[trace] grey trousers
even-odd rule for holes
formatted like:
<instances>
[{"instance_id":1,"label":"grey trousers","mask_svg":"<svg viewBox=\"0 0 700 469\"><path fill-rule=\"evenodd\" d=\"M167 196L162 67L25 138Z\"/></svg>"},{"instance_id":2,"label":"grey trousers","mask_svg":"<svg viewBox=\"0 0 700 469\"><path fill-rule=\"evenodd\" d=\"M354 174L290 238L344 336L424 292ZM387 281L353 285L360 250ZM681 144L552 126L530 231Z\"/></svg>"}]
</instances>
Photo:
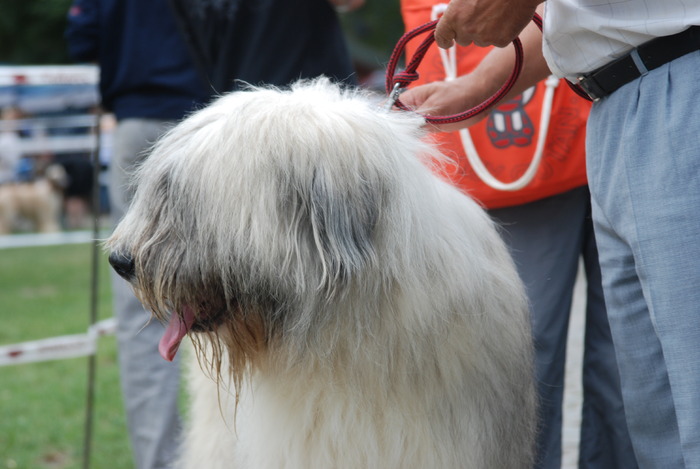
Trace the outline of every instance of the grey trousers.
<instances>
[{"instance_id":1,"label":"grey trousers","mask_svg":"<svg viewBox=\"0 0 700 469\"><path fill-rule=\"evenodd\" d=\"M593 217L600 254L606 303L620 367L622 389L631 436L640 466L646 469L700 469L700 209L700 108L698 104L700 51L695 51L650 71L593 105L587 128L587 168L593 203Z\"/></svg>"},{"instance_id":2,"label":"grey trousers","mask_svg":"<svg viewBox=\"0 0 700 469\"><path fill-rule=\"evenodd\" d=\"M128 430L136 469L171 468L176 457L181 428L177 405L180 382L180 371L178 359L169 364L158 353L158 344L165 328L157 321L150 321L150 315L134 295L128 283L113 272L112 283L114 314L117 320L117 335L121 385L126 413ZM112 219L116 222L123 216L133 195L132 175L135 167L144 158L149 146L173 123L148 119L126 119L118 123L114 137L114 149L111 162L109 187Z\"/></svg>"},{"instance_id":3,"label":"grey trousers","mask_svg":"<svg viewBox=\"0 0 700 469\"><path fill-rule=\"evenodd\" d=\"M621 394L618 368L603 297L600 269L590 213L590 197L587 188L583 187L528 204L489 211L502 228L502 234L512 253L518 270L525 284L531 305L533 331L536 349L535 360L541 419L537 445L538 469L560 469L562 453L562 411L567 338L573 291L580 259L584 263L587 285L583 374L583 401L579 468L616 469L636 468L637 464L629 438Z\"/></svg>"}]
</instances>

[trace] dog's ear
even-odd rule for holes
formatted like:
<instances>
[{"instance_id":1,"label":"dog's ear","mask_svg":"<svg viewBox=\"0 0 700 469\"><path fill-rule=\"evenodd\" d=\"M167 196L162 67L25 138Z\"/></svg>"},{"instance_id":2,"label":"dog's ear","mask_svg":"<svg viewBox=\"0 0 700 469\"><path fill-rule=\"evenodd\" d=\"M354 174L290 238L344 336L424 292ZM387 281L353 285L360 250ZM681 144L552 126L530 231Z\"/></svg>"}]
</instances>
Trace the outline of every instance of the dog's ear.
<instances>
[{"instance_id":1,"label":"dog's ear","mask_svg":"<svg viewBox=\"0 0 700 469\"><path fill-rule=\"evenodd\" d=\"M382 204L382 193L379 183L360 177L357 184L351 187L346 180L340 185L334 184L334 180L325 176L322 170L317 170L314 174L310 195L310 215L312 232L316 249L320 256L323 269L322 284L332 288L333 284L348 280L375 259L374 234Z\"/></svg>"}]
</instances>

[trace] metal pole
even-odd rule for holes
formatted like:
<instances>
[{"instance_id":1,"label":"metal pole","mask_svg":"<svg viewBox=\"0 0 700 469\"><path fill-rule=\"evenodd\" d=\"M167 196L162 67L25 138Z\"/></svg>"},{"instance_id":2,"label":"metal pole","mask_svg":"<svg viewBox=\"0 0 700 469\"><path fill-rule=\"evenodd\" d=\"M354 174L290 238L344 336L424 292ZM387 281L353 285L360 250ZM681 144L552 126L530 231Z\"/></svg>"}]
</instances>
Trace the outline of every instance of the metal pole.
<instances>
[{"instance_id":1,"label":"metal pole","mask_svg":"<svg viewBox=\"0 0 700 469\"><path fill-rule=\"evenodd\" d=\"M92 204L93 222L92 233L93 237L91 263L91 277L89 322L91 327L97 322L98 312L98 294L99 284L98 280L100 247L99 245L100 189L99 177L101 169L100 157L101 135L101 125L102 111L98 110L96 114L96 121L94 127L96 135L95 147L90 155L93 166ZM90 469L91 448L93 429L94 403L96 372L97 351L88 356L88 368L84 433L83 450L83 469Z\"/></svg>"}]
</instances>

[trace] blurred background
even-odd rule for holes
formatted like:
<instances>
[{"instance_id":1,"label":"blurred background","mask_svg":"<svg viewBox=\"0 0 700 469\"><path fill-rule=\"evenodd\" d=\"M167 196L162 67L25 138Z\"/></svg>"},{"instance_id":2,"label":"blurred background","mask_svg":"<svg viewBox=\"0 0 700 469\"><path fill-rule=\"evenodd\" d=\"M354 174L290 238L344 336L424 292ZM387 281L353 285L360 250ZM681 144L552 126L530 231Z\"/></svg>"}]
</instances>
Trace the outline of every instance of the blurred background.
<instances>
[{"instance_id":1,"label":"blurred background","mask_svg":"<svg viewBox=\"0 0 700 469\"><path fill-rule=\"evenodd\" d=\"M10 233L86 229L90 223L93 173L90 155L98 146L96 134L100 129L100 172L101 183L99 210L103 216L110 210L104 183L109 169L110 135L115 120L107 114L98 122L99 94L97 88L99 70L93 65L72 63L68 55L64 34L70 0L0 0L0 180L0 184L12 181L28 183L46 180L50 189L35 197L44 196L46 205L54 205L38 214L40 208L10 206L8 190L0 191L0 235ZM398 0L369 1L357 10L340 15L357 74L362 86L383 91L384 68L392 49L402 32ZM20 197L13 188L11 196Z\"/></svg>"}]
</instances>

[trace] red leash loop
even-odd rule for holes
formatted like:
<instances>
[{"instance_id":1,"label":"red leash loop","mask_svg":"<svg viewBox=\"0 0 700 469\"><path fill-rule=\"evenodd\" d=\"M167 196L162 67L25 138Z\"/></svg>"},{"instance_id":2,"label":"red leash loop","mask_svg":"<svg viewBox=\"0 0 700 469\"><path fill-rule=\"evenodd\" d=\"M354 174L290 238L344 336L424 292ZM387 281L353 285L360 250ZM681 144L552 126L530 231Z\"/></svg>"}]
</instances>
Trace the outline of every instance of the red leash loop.
<instances>
[{"instance_id":1,"label":"red leash loop","mask_svg":"<svg viewBox=\"0 0 700 469\"><path fill-rule=\"evenodd\" d=\"M387 66L386 79L386 91L391 99L395 97L394 105L403 110L410 110L398 99L398 91L419 78L417 68L428 50L435 40L433 34L428 34L419 46L403 72L395 73L400 58L403 53L408 42L418 36L434 30L438 20L434 20L418 27L404 34L399 40L392 53ZM520 74L523 64L523 49L519 37L512 40L515 48L515 64L510 76L497 92L481 104L460 113L446 116L424 116L426 122L433 124L445 124L459 122L473 117L486 110L499 101L512 89ZM581 97L590 100L587 94L580 87L566 80L570 87ZM541 16L535 13L532 20L542 32L543 25Z\"/></svg>"},{"instance_id":2,"label":"red leash loop","mask_svg":"<svg viewBox=\"0 0 700 469\"><path fill-rule=\"evenodd\" d=\"M386 91L390 96L398 91L397 88L404 88L418 77L417 69L425 54L435 39L432 33L427 36L419 46L403 72L395 73L398 62L408 42L420 35L434 30L438 20L435 20L418 27L408 32L401 37L393 51L387 66L386 79ZM513 42L515 49L515 64L512 73L500 89L492 96L482 103L461 113L444 116L424 116L426 122L433 124L445 124L457 122L470 118L484 111L503 98L512 88L520 74L523 62L523 49L520 41L517 37ZM397 97L394 105L403 110L409 110Z\"/></svg>"}]
</instances>

